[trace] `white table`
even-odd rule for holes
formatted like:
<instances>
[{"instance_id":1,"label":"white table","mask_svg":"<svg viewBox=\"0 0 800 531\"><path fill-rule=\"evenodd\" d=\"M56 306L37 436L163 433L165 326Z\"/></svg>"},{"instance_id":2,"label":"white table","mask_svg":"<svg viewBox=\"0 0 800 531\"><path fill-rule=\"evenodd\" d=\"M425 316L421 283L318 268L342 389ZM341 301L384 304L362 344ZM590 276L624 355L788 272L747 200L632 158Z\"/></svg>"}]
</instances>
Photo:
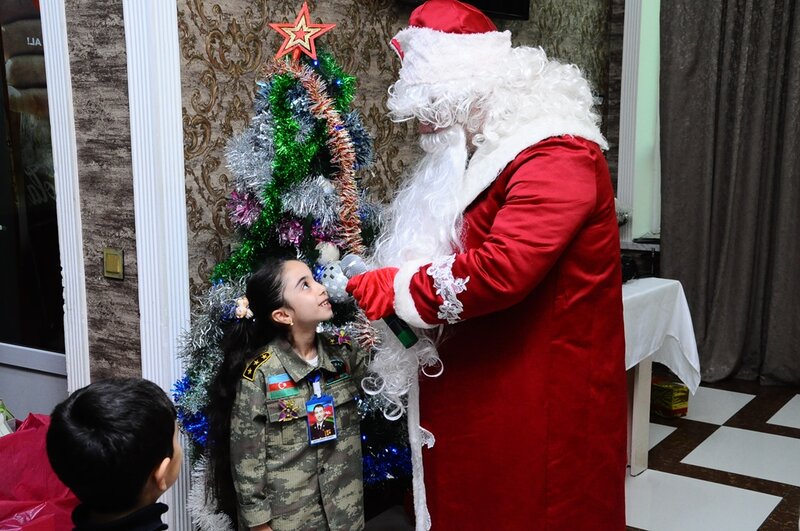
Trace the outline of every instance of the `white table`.
<instances>
[{"instance_id":1,"label":"white table","mask_svg":"<svg viewBox=\"0 0 800 531\"><path fill-rule=\"evenodd\" d=\"M629 372L629 462L631 475L637 475L646 469L649 449L649 421L652 365L654 361L664 364L683 381L693 395L700 383L700 365L690 313L681 284L675 280L656 278L644 278L630 281L623 285L623 296L626 350L626 368Z\"/></svg>"}]
</instances>

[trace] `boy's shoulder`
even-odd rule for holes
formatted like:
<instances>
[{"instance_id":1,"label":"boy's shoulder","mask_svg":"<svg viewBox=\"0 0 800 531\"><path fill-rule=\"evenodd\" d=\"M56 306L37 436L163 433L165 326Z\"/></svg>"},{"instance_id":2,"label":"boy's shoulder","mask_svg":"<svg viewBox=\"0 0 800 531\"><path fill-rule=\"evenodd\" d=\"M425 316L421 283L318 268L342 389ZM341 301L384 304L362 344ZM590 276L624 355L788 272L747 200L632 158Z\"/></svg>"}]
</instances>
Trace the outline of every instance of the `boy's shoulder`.
<instances>
[{"instance_id":1,"label":"boy's shoulder","mask_svg":"<svg viewBox=\"0 0 800 531\"><path fill-rule=\"evenodd\" d=\"M77 506L74 510L72 515L75 531L87 531L101 529L105 531L155 531L164 530L169 527L162 520L162 515L168 511L168 505L158 502L154 502L114 521L99 525L90 519L91 513L88 507L83 504Z\"/></svg>"}]
</instances>

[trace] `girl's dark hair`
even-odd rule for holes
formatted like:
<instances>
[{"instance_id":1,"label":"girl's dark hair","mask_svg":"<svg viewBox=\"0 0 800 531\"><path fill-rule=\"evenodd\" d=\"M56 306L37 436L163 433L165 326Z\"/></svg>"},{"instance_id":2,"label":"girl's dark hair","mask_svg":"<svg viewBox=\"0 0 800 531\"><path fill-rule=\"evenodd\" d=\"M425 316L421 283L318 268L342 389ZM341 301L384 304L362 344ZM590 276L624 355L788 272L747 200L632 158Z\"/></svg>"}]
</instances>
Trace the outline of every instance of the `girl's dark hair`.
<instances>
[{"instance_id":1,"label":"girl's dark hair","mask_svg":"<svg viewBox=\"0 0 800 531\"><path fill-rule=\"evenodd\" d=\"M246 364L258 354L258 349L285 332L285 327L274 322L271 316L272 312L284 305L282 275L284 264L290 259L279 257L271 257L248 279L246 294L254 318L235 319L224 326L221 344L223 359L209 388L209 400L206 412L209 428L207 454L209 460L206 490L216 498L217 510L227 514L231 519L234 529L238 528L238 503L231 472L230 439L231 413L239 382Z\"/></svg>"}]
</instances>

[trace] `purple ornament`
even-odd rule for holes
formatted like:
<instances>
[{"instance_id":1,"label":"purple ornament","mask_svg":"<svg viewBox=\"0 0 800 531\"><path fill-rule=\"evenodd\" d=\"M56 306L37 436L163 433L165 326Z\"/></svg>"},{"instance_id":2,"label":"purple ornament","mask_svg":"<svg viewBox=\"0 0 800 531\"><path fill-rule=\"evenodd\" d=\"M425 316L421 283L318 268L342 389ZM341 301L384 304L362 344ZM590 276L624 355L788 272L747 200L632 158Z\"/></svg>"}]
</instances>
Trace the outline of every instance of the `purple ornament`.
<instances>
[{"instance_id":1,"label":"purple ornament","mask_svg":"<svg viewBox=\"0 0 800 531\"><path fill-rule=\"evenodd\" d=\"M327 227L322 225L322 223L318 220L314 220L311 227L311 234L314 239L318 242L328 242L335 243L335 228L331 226Z\"/></svg>"},{"instance_id":2,"label":"purple ornament","mask_svg":"<svg viewBox=\"0 0 800 531\"><path fill-rule=\"evenodd\" d=\"M302 224L296 219L284 219L279 224L277 228L278 230L278 235L279 243L284 246L290 244L297 247L303 239L304 234Z\"/></svg>"},{"instance_id":3,"label":"purple ornament","mask_svg":"<svg viewBox=\"0 0 800 531\"><path fill-rule=\"evenodd\" d=\"M227 204L230 218L233 224L239 227L249 228L260 216L262 208L256 197L248 192L241 194L234 190Z\"/></svg>"}]
</instances>

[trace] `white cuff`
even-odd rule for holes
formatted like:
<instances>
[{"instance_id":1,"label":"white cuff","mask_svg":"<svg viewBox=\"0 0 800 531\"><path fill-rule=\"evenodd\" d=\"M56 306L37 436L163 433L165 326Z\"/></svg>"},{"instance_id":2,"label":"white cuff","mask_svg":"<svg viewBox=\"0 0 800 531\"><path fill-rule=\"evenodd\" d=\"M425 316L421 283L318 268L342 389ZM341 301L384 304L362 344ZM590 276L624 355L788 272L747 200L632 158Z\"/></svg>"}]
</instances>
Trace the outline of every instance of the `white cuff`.
<instances>
[{"instance_id":1,"label":"white cuff","mask_svg":"<svg viewBox=\"0 0 800 531\"><path fill-rule=\"evenodd\" d=\"M413 275L417 273L422 266L430 263L430 260L415 260L404 264L399 270L394 279L394 290L395 294L394 307L396 315L412 326L419 328L428 329L436 327L438 325L428 323L423 320L416 308L416 306L410 291L410 283Z\"/></svg>"},{"instance_id":2,"label":"white cuff","mask_svg":"<svg viewBox=\"0 0 800 531\"><path fill-rule=\"evenodd\" d=\"M455 260L455 254L447 256L437 257L428 268L426 272L433 278L436 294L442 297L443 302L440 306L437 314L437 318L445 320L450 324L454 324L461 321L460 315L463 310L463 304L458 299L457 295L467 290L466 285L469 281L470 277L455 279L451 270Z\"/></svg>"}]
</instances>

